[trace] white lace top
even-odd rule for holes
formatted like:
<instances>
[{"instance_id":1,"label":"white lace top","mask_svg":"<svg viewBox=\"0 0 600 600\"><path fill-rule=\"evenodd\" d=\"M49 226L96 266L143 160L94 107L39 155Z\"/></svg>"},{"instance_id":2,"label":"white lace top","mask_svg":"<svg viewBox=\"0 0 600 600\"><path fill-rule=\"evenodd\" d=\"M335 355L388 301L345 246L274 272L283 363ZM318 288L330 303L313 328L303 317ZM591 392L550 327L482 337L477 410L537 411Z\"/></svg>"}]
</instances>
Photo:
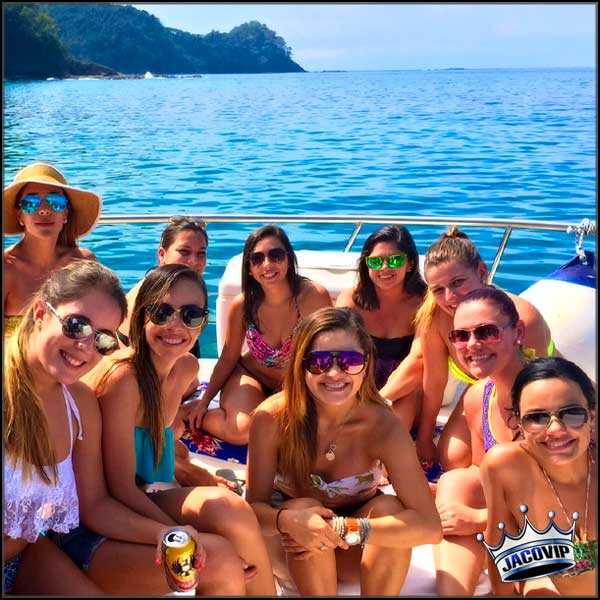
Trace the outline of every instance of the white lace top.
<instances>
[{"instance_id":1,"label":"white lace top","mask_svg":"<svg viewBox=\"0 0 600 600\"><path fill-rule=\"evenodd\" d=\"M70 450L66 459L57 464L58 478L56 483L46 484L34 470L27 482L23 482L21 465L14 467L4 460L4 497L3 534L12 538L22 538L31 543L36 541L41 532L49 530L65 533L79 525L79 503L72 463L73 431L72 412L79 425L78 439L83 439L81 420L75 401L67 388L62 386L68 416L70 435ZM52 470L45 467L52 480Z\"/></svg>"}]
</instances>

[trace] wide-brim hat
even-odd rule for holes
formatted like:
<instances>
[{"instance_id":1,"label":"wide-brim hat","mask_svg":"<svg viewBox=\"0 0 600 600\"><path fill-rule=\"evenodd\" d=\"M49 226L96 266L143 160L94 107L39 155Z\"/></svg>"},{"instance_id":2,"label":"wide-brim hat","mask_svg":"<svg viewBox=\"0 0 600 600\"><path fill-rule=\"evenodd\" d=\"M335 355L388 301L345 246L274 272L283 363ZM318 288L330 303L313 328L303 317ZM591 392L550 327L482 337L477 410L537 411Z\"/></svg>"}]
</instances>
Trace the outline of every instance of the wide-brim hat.
<instances>
[{"instance_id":1,"label":"wide-brim hat","mask_svg":"<svg viewBox=\"0 0 600 600\"><path fill-rule=\"evenodd\" d=\"M64 189L69 201L69 221L73 220L75 224L75 234L77 238L82 237L91 232L100 217L102 206L102 200L97 194L69 186L66 179L60 171L50 164L42 163L34 163L19 171L11 184L4 189L3 207L4 221L4 235L16 235L24 232L24 227L18 222L16 200L21 189L28 183L34 183L49 184Z\"/></svg>"}]
</instances>

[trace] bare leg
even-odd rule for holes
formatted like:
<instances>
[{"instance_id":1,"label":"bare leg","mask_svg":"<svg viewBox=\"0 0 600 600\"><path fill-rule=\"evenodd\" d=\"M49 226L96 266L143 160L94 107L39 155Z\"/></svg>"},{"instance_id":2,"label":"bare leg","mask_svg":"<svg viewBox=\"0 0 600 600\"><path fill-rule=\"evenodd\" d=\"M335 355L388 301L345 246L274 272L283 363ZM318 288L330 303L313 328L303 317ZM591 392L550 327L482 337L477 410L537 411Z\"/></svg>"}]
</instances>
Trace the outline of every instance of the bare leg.
<instances>
[{"instance_id":1,"label":"bare leg","mask_svg":"<svg viewBox=\"0 0 600 600\"><path fill-rule=\"evenodd\" d=\"M238 365L222 389L220 395L220 408L207 410L202 422L202 429L215 436L231 443L240 445L248 443L250 420L250 414L265 398L261 384L255 379L244 372Z\"/></svg>"},{"instance_id":2,"label":"bare leg","mask_svg":"<svg viewBox=\"0 0 600 600\"><path fill-rule=\"evenodd\" d=\"M360 572L360 582L361 596L399 596L409 568L413 548L395 548L371 545L367 543L362 551L360 547L354 547L347 551L337 550L338 572L340 579L346 581L352 581L352 573ZM365 516L373 518L393 514L403 509L403 506L395 495L379 495L360 509L355 515L359 517Z\"/></svg>"},{"instance_id":3,"label":"bare leg","mask_svg":"<svg viewBox=\"0 0 600 600\"><path fill-rule=\"evenodd\" d=\"M434 554L436 565L436 584L438 596L472 596L484 565L485 551L484 545L477 541L475 533L470 533L465 535L445 535L442 541L434 550ZM440 506L446 503L461 504L478 509L485 507L485 499L479 477L479 470L474 467L466 469L457 469L444 473L440 479L436 495L436 505Z\"/></svg>"},{"instance_id":4,"label":"bare leg","mask_svg":"<svg viewBox=\"0 0 600 600\"><path fill-rule=\"evenodd\" d=\"M155 547L112 540L108 540L100 545L92 560L88 575L107 593L113 595L131 595L140 596L163 595L172 592L167 583L164 566L154 564ZM245 586L241 561L230 543L221 537L205 533L202 537L207 557L206 564L199 574L199 582L196 591L196 595L245 595Z\"/></svg>"},{"instance_id":5,"label":"bare leg","mask_svg":"<svg viewBox=\"0 0 600 600\"><path fill-rule=\"evenodd\" d=\"M152 499L178 522L190 524L200 531L213 533L223 537L232 544L236 552L248 565L256 567L257 575L246 584L247 595L276 595L272 567L263 536L254 512L248 503L233 492L221 487L197 487L161 491L152 495Z\"/></svg>"},{"instance_id":6,"label":"bare leg","mask_svg":"<svg viewBox=\"0 0 600 600\"><path fill-rule=\"evenodd\" d=\"M440 463L444 471L448 471L458 468L466 468L472 463L472 456L470 435L464 414L463 407L463 399L461 397L451 414L440 436L438 443L438 448L440 459Z\"/></svg>"},{"instance_id":7,"label":"bare leg","mask_svg":"<svg viewBox=\"0 0 600 600\"><path fill-rule=\"evenodd\" d=\"M393 412L397 415L409 432L412 428L419 408L421 392L420 388L414 390L408 394L397 399L392 405Z\"/></svg>"},{"instance_id":8,"label":"bare leg","mask_svg":"<svg viewBox=\"0 0 600 600\"><path fill-rule=\"evenodd\" d=\"M30 544L23 552L15 582L13 593L21 595L62 595L85 596L98 596L103 594L102 590L76 566L74 562L51 541L41 536L34 544Z\"/></svg>"}]
</instances>

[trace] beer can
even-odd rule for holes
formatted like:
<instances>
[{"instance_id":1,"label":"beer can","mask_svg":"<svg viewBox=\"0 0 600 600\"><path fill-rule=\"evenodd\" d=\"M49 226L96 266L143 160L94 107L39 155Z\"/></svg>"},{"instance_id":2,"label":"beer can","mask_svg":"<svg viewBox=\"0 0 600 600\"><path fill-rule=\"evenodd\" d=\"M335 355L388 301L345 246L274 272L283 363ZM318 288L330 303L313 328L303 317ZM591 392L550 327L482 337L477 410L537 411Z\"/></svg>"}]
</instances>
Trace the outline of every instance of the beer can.
<instances>
[{"instance_id":1,"label":"beer can","mask_svg":"<svg viewBox=\"0 0 600 600\"><path fill-rule=\"evenodd\" d=\"M172 528L164 534L161 546L162 557L168 585L174 591L188 591L193 589L197 586L199 574L197 569L194 566L196 544L191 536L186 530L178 528Z\"/></svg>"}]
</instances>

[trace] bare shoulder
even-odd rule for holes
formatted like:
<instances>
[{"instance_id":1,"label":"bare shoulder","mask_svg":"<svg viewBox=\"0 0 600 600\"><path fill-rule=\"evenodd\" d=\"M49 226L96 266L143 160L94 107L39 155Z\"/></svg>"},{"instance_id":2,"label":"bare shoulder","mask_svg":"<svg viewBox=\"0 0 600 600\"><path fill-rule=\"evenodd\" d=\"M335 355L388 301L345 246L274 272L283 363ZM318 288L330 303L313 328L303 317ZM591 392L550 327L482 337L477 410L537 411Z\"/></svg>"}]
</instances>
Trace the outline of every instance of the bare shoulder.
<instances>
[{"instance_id":1,"label":"bare shoulder","mask_svg":"<svg viewBox=\"0 0 600 600\"><path fill-rule=\"evenodd\" d=\"M253 414L253 420L256 419L262 424L268 424L273 425L276 421L276 415L280 410L284 402L284 392L279 392L263 400L254 411Z\"/></svg>"},{"instance_id":2,"label":"bare shoulder","mask_svg":"<svg viewBox=\"0 0 600 600\"><path fill-rule=\"evenodd\" d=\"M67 386L77 406L79 412L84 422L89 422L91 420L97 419L99 414L99 406L98 399L92 389L87 385L80 380L68 386Z\"/></svg>"},{"instance_id":3,"label":"bare shoulder","mask_svg":"<svg viewBox=\"0 0 600 600\"><path fill-rule=\"evenodd\" d=\"M365 413L366 426L369 433L370 440L370 444L377 454L382 455L384 448L392 446L397 450L402 447L413 446L413 442L409 432L398 418L394 418L393 413L388 406L371 403L369 404Z\"/></svg>"},{"instance_id":4,"label":"bare shoulder","mask_svg":"<svg viewBox=\"0 0 600 600\"><path fill-rule=\"evenodd\" d=\"M485 386L488 380L487 378L483 380L480 380L468 387L468 388L464 395L463 400L464 411L467 416L474 414L481 414L482 400Z\"/></svg>"},{"instance_id":5,"label":"bare shoulder","mask_svg":"<svg viewBox=\"0 0 600 600\"><path fill-rule=\"evenodd\" d=\"M537 308L531 302L526 299L508 292L508 294L515 304L515 306L520 317L526 325L534 322L543 320L543 316Z\"/></svg>"},{"instance_id":6,"label":"bare shoulder","mask_svg":"<svg viewBox=\"0 0 600 600\"><path fill-rule=\"evenodd\" d=\"M83 247L77 246L73 247L61 246L60 249L58 248L60 259L60 263L64 265L69 263L74 260L92 260L97 262L96 256L88 249Z\"/></svg>"},{"instance_id":7,"label":"bare shoulder","mask_svg":"<svg viewBox=\"0 0 600 600\"><path fill-rule=\"evenodd\" d=\"M331 306L332 304L330 295L327 289L320 284L309 279L302 280L302 284L299 295L298 300L302 307L302 313L312 312L322 307Z\"/></svg>"},{"instance_id":8,"label":"bare shoulder","mask_svg":"<svg viewBox=\"0 0 600 600\"><path fill-rule=\"evenodd\" d=\"M187 381L198 376L199 364L198 359L193 355L191 353L187 353L176 362L176 366L178 373L178 377L185 378L186 382Z\"/></svg>"},{"instance_id":9,"label":"bare shoulder","mask_svg":"<svg viewBox=\"0 0 600 600\"><path fill-rule=\"evenodd\" d=\"M240 293L235 296L231 302L230 307L230 313L237 313L242 314L244 303L245 297L244 293Z\"/></svg>"},{"instance_id":10,"label":"bare shoulder","mask_svg":"<svg viewBox=\"0 0 600 600\"><path fill-rule=\"evenodd\" d=\"M522 447L522 442L517 441L497 444L487 451L480 466L495 477L502 477L508 473L513 480L515 475L521 471L527 469L532 459Z\"/></svg>"},{"instance_id":11,"label":"bare shoulder","mask_svg":"<svg viewBox=\"0 0 600 600\"><path fill-rule=\"evenodd\" d=\"M335 305L337 307L343 307L356 308L356 305L353 299L354 288L348 288L341 291L336 300Z\"/></svg>"}]
</instances>

